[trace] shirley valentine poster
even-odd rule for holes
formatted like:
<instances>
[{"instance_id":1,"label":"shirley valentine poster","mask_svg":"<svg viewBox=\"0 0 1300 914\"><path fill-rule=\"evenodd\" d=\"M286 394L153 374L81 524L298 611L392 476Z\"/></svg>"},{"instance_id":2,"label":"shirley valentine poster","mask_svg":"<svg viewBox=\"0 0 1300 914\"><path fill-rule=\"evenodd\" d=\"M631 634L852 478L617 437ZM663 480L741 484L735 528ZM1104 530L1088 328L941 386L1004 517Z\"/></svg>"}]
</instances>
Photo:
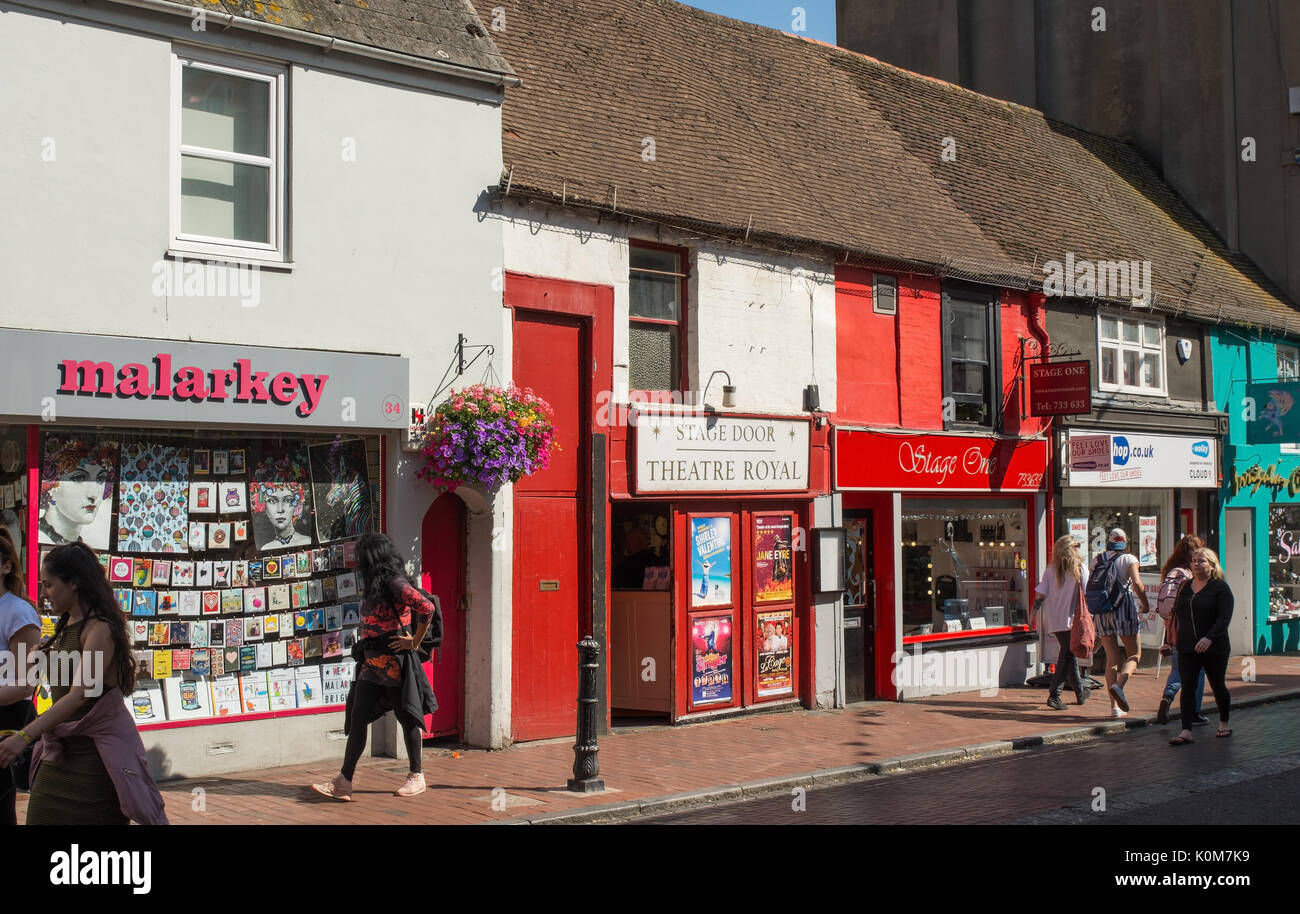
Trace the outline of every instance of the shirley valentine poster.
<instances>
[{"instance_id":1,"label":"shirley valentine poster","mask_svg":"<svg viewBox=\"0 0 1300 914\"><path fill-rule=\"evenodd\" d=\"M793 519L791 515L755 515L754 558L754 600L759 603L788 602L793 600L792 543Z\"/></svg>"},{"instance_id":2,"label":"shirley valentine poster","mask_svg":"<svg viewBox=\"0 0 1300 914\"><path fill-rule=\"evenodd\" d=\"M733 694L732 685L732 615L728 613L724 615L699 617L691 619L692 663L692 679L691 700L692 706L719 703L731 703Z\"/></svg>"},{"instance_id":3,"label":"shirley valentine poster","mask_svg":"<svg viewBox=\"0 0 1300 914\"><path fill-rule=\"evenodd\" d=\"M761 698L793 693L792 635L793 615L789 609L770 612L757 613L756 635L758 664L757 673L757 695Z\"/></svg>"},{"instance_id":4,"label":"shirley valentine poster","mask_svg":"<svg viewBox=\"0 0 1300 914\"><path fill-rule=\"evenodd\" d=\"M731 605L731 522L729 517L691 517L691 607Z\"/></svg>"}]
</instances>

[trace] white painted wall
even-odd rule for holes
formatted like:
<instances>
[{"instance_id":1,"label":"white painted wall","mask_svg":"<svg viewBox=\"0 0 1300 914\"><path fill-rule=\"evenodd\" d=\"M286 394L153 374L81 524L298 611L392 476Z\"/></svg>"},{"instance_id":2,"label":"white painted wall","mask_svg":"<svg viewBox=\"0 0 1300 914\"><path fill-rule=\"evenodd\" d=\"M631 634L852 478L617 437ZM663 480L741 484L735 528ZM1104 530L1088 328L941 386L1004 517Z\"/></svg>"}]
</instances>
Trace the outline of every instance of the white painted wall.
<instances>
[{"instance_id":1,"label":"white painted wall","mask_svg":"<svg viewBox=\"0 0 1300 914\"><path fill-rule=\"evenodd\" d=\"M628 388L629 238L685 247L690 253L687 360L691 389L700 392L714 369L727 370L738 389L736 410L775 414L803 414L803 386L818 382L822 410L835 411L835 305L833 263L772 253L636 224L630 229L620 220L581 216L558 208L528 207L508 202L499 211L504 230L505 267L514 272L613 287L614 402L626 402ZM721 378L710 389L710 402L721 407Z\"/></svg>"},{"instance_id":2,"label":"white painted wall","mask_svg":"<svg viewBox=\"0 0 1300 914\"><path fill-rule=\"evenodd\" d=\"M0 220L0 327L402 355L411 359L410 396L417 404L431 397L448 364L459 331L472 343L496 346L498 374L508 377L500 277L502 250L501 223L476 214L484 190L497 182L501 168L499 93L492 89L241 33L191 32L186 18L51 0L51 15L0 1L0 198L6 218ZM243 307L238 299L155 296L156 269L168 247L168 197L172 51L175 41L197 41L202 45L287 62L290 151L289 232L292 266L260 269L257 307ZM491 535L508 514L498 505L491 523L471 519L469 657L488 665L492 649L482 642L510 625L510 538ZM398 434L389 434L388 532L418 566L421 522L436 493L414 477L418 456L401 453ZM509 672L470 666L467 719L472 741L497 747L508 727ZM355 160L343 157L345 139L355 145Z\"/></svg>"}]
</instances>

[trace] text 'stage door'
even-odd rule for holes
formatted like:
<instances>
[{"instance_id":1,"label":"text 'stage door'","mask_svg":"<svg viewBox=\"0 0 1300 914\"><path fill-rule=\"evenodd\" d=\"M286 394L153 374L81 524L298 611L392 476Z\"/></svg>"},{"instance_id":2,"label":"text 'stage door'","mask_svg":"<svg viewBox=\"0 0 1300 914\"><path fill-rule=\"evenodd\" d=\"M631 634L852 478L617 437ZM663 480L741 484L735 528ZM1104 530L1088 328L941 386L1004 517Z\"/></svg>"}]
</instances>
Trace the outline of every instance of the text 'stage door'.
<instances>
[{"instance_id":1,"label":"text 'stage door'","mask_svg":"<svg viewBox=\"0 0 1300 914\"><path fill-rule=\"evenodd\" d=\"M588 616L589 588L586 570L589 521L585 405L590 401L580 366L589 365L586 323L578 317L515 309L513 376L518 387L529 387L553 406L558 448L547 469L522 479L514 488L513 680L511 717L514 741L564 736L576 732L577 642L583 635L580 622Z\"/></svg>"}]
</instances>

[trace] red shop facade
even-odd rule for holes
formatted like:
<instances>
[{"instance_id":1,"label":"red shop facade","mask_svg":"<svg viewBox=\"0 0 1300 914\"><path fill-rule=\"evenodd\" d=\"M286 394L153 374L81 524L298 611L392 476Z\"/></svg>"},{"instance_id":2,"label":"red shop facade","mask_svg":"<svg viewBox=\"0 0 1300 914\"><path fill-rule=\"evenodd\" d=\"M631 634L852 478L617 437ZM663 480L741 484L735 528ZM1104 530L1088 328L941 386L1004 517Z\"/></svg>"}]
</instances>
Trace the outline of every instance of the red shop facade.
<instances>
[{"instance_id":1,"label":"red shop facade","mask_svg":"<svg viewBox=\"0 0 1300 914\"><path fill-rule=\"evenodd\" d=\"M810 704L813 693L813 620L806 543L814 495L827 493L829 429L816 429L808 417L772 417L759 414L633 413L611 443L609 698L613 718L654 717L670 722L738 713L750 708Z\"/></svg>"},{"instance_id":2,"label":"red shop facade","mask_svg":"<svg viewBox=\"0 0 1300 914\"><path fill-rule=\"evenodd\" d=\"M1048 549L1048 448L1046 439L838 427L834 431L834 487L839 496L841 525L845 532L845 578L843 615L845 700L903 699L984 687L988 682L965 681L982 671L1002 685L1020 684L1035 671L1037 635L1027 624L1034 589ZM932 652L959 652L923 669L917 659Z\"/></svg>"}]
</instances>

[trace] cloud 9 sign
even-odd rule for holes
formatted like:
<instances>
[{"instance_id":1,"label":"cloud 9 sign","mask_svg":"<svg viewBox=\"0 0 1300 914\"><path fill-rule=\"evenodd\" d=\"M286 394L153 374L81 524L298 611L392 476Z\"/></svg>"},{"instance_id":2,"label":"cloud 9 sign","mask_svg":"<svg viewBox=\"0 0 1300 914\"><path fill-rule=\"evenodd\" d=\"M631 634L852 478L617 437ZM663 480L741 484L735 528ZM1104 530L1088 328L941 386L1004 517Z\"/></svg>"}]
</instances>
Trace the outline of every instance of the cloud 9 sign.
<instances>
[{"instance_id":1,"label":"cloud 9 sign","mask_svg":"<svg viewBox=\"0 0 1300 914\"><path fill-rule=\"evenodd\" d=\"M8 382L0 388L0 415L24 418L39 415L46 419L96 420L247 425L269 424L336 428L401 428L405 418L409 370L406 358L346 353L292 350L0 329L0 351L5 352L10 370Z\"/></svg>"},{"instance_id":2,"label":"cloud 9 sign","mask_svg":"<svg viewBox=\"0 0 1300 914\"><path fill-rule=\"evenodd\" d=\"M840 429L836 433L836 487L845 490L930 491L1038 491L1043 484L1047 458L1047 445L1043 439L1007 439L983 437L939 435L908 435Z\"/></svg>"}]
</instances>

